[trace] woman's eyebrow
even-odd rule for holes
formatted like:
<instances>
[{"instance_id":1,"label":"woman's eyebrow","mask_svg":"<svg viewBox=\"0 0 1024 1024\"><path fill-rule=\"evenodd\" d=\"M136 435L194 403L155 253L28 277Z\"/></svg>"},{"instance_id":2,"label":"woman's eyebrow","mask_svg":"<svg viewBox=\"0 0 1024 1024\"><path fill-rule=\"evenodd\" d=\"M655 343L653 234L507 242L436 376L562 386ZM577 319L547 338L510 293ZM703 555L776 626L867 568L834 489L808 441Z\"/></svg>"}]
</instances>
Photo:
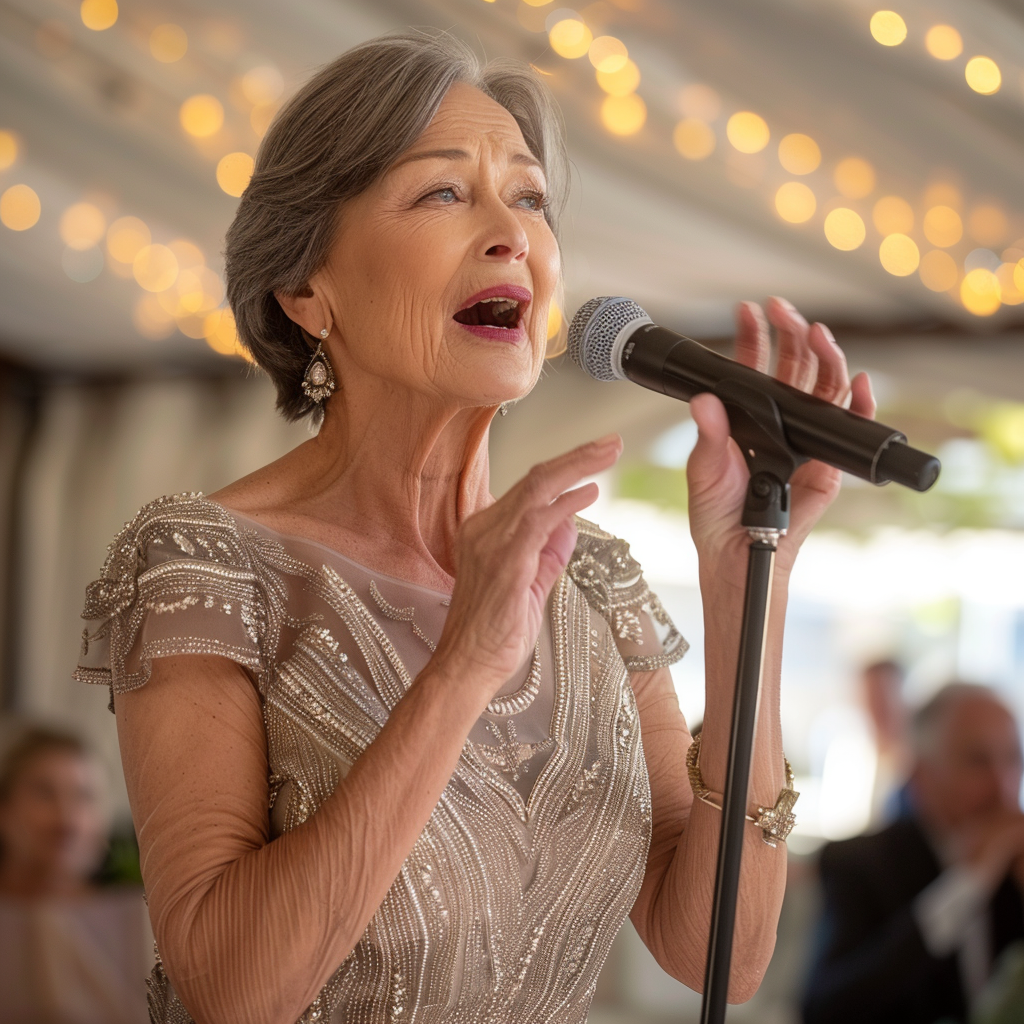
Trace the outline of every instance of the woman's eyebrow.
<instances>
[{"instance_id":1,"label":"woman's eyebrow","mask_svg":"<svg viewBox=\"0 0 1024 1024\"><path fill-rule=\"evenodd\" d=\"M399 158L393 166L397 167L411 162L429 159L444 159L454 161L470 160L470 155L467 151L456 148L450 149L440 149L416 152L407 154ZM533 166L543 169L541 162L530 153L517 152L511 156L510 163Z\"/></svg>"}]
</instances>

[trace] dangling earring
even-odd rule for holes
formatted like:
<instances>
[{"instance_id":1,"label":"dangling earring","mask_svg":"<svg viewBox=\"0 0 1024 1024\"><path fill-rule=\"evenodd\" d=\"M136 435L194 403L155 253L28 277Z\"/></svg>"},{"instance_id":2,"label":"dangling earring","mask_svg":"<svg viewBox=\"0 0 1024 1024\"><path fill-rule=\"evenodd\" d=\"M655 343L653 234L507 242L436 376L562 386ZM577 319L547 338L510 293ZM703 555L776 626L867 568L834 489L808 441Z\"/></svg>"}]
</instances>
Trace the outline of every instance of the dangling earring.
<instances>
[{"instance_id":1,"label":"dangling earring","mask_svg":"<svg viewBox=\"0 0 1024 1024\"><path fill-rule=\"evenodd\" d=\"M510 402L502 402L499 406L498 411L501 416L504 417L506 416L509 410Z\"/></svg>"},{"instance_id":2,"label":"dangling earring","mask_svg":"<svg viewBox=\"0 0 1024 1024\"><path fill-rule=\"evenodd\" d=\"M337 385L333 369L327 356L320 342L317 347L305 371L302 383L302 389L305 395L314 403L319 404L326 400L335 390ZM321 339L326 339L330 331L325 327L320 332Z\"/></svg>"}]
</instances>

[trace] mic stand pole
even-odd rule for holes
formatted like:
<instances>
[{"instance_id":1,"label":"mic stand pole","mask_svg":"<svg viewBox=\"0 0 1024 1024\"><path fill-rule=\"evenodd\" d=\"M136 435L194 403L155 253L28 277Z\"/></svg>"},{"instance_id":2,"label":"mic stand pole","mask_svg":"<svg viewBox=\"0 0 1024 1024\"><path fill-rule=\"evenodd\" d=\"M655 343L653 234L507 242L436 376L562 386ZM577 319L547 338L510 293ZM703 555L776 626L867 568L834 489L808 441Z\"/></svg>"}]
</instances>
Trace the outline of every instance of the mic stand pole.
<instances>
[{"instance_id":1,"label":"mic stand pole","mask_svg":"<svg viewBox=\"0 0 1024 1024\"><path fill-rule=\"evenodd\" d=\"M711 920L700 1020L701 1024L724 1024L726 1010L736 907L746 821L748 789L768 617L768 609L777 543L789 525L789 478L797 466L806 459L793 453L788 446L777 404L770 398L743 385L728 383L715 390L729 413L731 433L746 459L751 474L741 521L751 537L724 793Z\"/></svg>"}]
</instances>

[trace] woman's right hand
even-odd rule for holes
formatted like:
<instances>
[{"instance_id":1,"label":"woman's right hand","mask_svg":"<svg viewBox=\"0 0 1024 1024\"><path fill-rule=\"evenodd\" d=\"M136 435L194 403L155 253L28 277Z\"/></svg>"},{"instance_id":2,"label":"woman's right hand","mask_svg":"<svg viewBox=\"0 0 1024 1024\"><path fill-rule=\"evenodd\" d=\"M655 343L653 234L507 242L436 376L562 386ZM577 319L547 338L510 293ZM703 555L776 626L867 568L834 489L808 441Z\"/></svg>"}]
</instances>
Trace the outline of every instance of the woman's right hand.
<instances>
[{"instance_id":1,"label":"woman's right hand","mask_svg":"<svg viewBox=\"0 0 1024 1024\"><path fill-rule=\"evenodd\" d=\"M483 699L489 700L523 664L537 641L549 592L568 562L577 543L574 515L592 503L599 493L596 483L570 489L582 479L611 467L622 451L621 439L614 433L533 467L527 475L489 507L467 518L458 531L455 554L456 580L446 624L432 662L475 682Z\"/></svg>"}]
</instances>

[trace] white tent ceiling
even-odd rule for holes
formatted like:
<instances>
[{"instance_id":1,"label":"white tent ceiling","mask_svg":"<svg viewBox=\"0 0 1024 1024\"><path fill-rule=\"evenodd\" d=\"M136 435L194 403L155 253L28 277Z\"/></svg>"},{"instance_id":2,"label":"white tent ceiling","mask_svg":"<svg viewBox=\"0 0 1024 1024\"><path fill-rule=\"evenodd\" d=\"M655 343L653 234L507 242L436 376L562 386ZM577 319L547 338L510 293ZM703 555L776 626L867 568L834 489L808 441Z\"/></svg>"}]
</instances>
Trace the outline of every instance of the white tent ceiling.
<instances>
[{"instance_id":1,"label":"white tent ceiling","mask_svg":"<svg viewBox=\"0 0 1024 1024\"><path fill-rule=\"evenodd\" d=\"M560 0L537 9L515 0L245 0L122 0L118 23L103 32L84 28L74 0L0 0L0 129L13 131L21 142L18 161L0 174L0 191L23 181L39 194L43 213L34 228L19 232L0 228L0 352L20 361L67 368L120 369L150 365L200 365L216 358L203 342L175 333L161 341L145 340L132 324L132 309L142 294L137 284L105 271L88 283L73 282L62 269L61 212L85 197L103 208L109 219L130 214L149 223L155 239L189 238L202 247L213 269L236 201L219 190L213 169L222 154L257 146L247 112L231 104L232 82L255 65L273 65L282 71L288 94L318 66L361 39L412 25L450 28L491 56L516 55L546 71L565 115L576 176L564 240L569 310L591 294L631 294L663 322L700 336L724 335L736 300L783 293L812 315L859 333L942 326L954 337L1000 333L1004 339L1024 336L1024 304L982 319L965 312L955 294L929 292L916 274L895 278L880 266L870 204L881 195L902 195L917 211L913 237L927 249L919 224L928 185L943 180L960 189L966 214L979 203L997 205L1009 221L997 254L1024 236L1024 8L1020 0L898 0L909 34L903 46L881 47L867 31L875 4L858 0L619 0L575 5L592 30L621 37L640 69L648 117L642 131L623 139L610 135L600 123L601 92L588 59L568 60L553 54L542 26ZM822 217L838 197L831 175L837 161L852 154L869 160L877 170L878 187L864 200L844 200L868 221L867 241L853 253L831 248L822 230ZM803 179L817 195L819 212L804 225L785 224L774 211L774 192L790 177L776 158L776 141L790 131L812 135L824 153L821 168ZM688 162L672 148L682 89L694 83L708 84L721 96L722 114L712 123L719 145L705 161ZM220 96L228 113L223 130L201 146L184 135L177 114L185 98L199 92ZM759 113L769 124L773 141L761 154L739 155L726 142L724 124L730 113L745 109ZM1003 87L994 96L977 95L964 83L963 62L973 54L989 55L1002 67ZM178 23L189 36L189 52L174 64L154 61L147 42L154 25ZM922 42L929 25L955 25L965 42L963 58L942 63L928 55ZM961 264L977 243L966 239L950 251Z\"/></svg>"}]
</instances>

